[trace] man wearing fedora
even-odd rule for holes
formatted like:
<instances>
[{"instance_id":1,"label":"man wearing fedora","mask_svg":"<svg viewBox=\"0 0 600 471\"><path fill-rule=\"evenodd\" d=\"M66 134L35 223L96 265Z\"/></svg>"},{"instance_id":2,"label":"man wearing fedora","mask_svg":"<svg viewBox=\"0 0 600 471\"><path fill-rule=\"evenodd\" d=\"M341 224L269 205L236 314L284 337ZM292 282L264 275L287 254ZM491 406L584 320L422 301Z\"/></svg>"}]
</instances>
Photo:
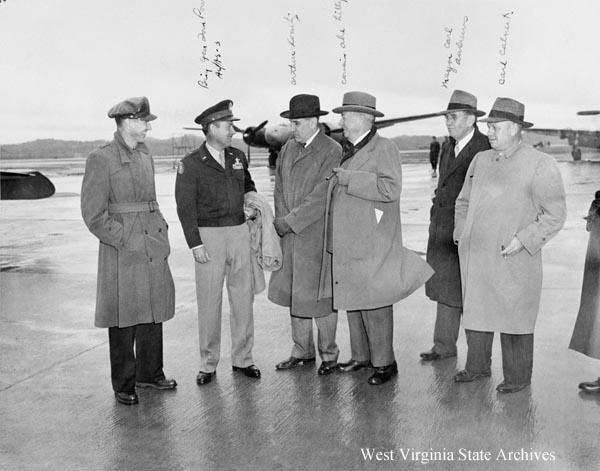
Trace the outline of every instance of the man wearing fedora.
<instances>
[{"instance_id":1,"label":"man wearing fedora","mask_svg":"<svg viewBox=\"0 0 600 471\"><path fill-rule=\"evenodd\" d=\"M343 98L343 105L332 110L340 115L345 139L340 166L333 169L327 193L326 236L320 286L320 300L332 296L334 309L347 311L352 356L349 362L338 364L338 371L345 373L372 366L375 370L368 380L369 384L380 385L390 380L398 371L393 349L393 304L407 296L431 276L432 270L417 254L403 247L400 212L400 198L402 179L400 153L393 142L378 135L374 119L384 115L376 109L376 97L364 92L347 92Z\"/></svg>"},{"instance_id":2,"label":"man wearing fedora","mask_svg":"<svg viewBox=\"0 0 600 471\"><path fill-rule=\"evenodd\" d=\"M494 332L501 332L502 359L504 380L497 386L497 391L504 393L516 392L528 386L531 381L533 361L533 333L540 302L542 282L542 266L541 249L563 227L566 217L565 193L560 172L554 158L521 143L522 129L533 126L524 120L524 104L509 98L497 98L487 118L481 121L488 123L488 135L492 149L478 154L473 160L468 170L463 187L456 201L454 239L458 245L463 293L463 323L466 331L468 348L466 366L455 377L455 382L468 382L491 375L491 357Z\"/></svg>"},{"instance_id":3,"label":"man wearing fedora","mask_svg":"<svg viewBox=\"0 0 600 471\"><path fill-rule=\"evenodd\" d=\"M230 317L232 353L232 369L252 378L260 378L260 371L253 363L252 351L254 338L253 310L252 270L250 255L250 236L244 213L244 197L246 193L256 192L255 185L248 170L248 163L243 152L231 146L231 139L235 132L232 122L237 121L232 112L232 100L224 100L208 108L195 118L195 122L201 126L206 136L205 144L181 160L176 179L175 195L178 214L188 246L192 249L195 265L196 290L198 309L200 368L196 381L200 386L211 382L215 375L220 356L222 300L223 285L226 281L230 305Z\"/></svg>"},{"instance_id":4,"label":"man wearing fedora","mask_svg":"<svg viewBox=\"0 0 600 471\"><path fill-rule=\"evenodd\" d=\"M335 339L337 324L337 312L333 312L331 297L318 300L318 290L323 253L324 225L327 185L327 177L341 160L341 146L319 128L318 117L329 113L320 109L320 102L318 96L304 94L291 97L288 110L281 113L282 117L290 120L292 137L284 146L277 161L274 194L275 216L274 224L282 242L283 260L281 269L271 274L268 298L278 305L289 307L291 318L291 330L293 345L291 356L276 365L276 370L284 370L315 361L315 349L312 323L314 318L318 331L318 349L322 362L318 370L318 375L325 375L335 371L339 352Z\"/></svg>"},{"instance_id":5,"label":"man wearing fedora","mask_svg":"<svg viewBox=\"0 0 600 471\"><path fill-rule=\"evenodd\" d=\"M429 238L427 248L427 261L436 272L426 283L426 295L432 300L437 302L437 313L433 336L433 348L420 354L422 361L433 361L457 356L457 343L462 312L462 298L458 250L453 241L455 201L462 187L468 167L477 153L490 149L488 138L480 132L477 126L477 119L486 113L477 109L477 97L462 90L455 90L451 96L446 110L439 112L445 119L450 138L442 148L439 165L439 179L430 213Z\"/></svg>"},{"instance_id":6,"label":"man wearing fedora","mask_svg":"<svg viewBox=\"0 0 600 471\"><path fill-rule=\"evenodd\" d=\"M115 119L117 128L113 141L92 152L87 160L81 191L81 210L86 226L100 241L95 326L108 328L112 386L118 403L129 405L138 404L138 397L135 388L151 388L159 390L173 390L177 385L174 379L166 379L163 370L163 348L162 323L174 317L175 289L167 259L170 253L167 226L156 200L153 159L144 143L147 131L151 129L150 121L157 118L150 111L147 97L132 97L117 104L108 111L108 117Z\"/></svg>"}]
</instances>

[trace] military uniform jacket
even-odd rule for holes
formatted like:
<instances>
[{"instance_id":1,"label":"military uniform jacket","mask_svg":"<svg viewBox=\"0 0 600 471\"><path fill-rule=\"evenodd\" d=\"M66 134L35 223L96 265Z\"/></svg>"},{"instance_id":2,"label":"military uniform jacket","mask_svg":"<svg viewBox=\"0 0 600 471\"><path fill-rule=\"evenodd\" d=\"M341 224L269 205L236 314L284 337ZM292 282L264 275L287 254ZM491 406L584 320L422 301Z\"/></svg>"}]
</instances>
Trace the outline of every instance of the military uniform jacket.
<instances>
[{"instance_id":1,"label":"military uniform jacket","mask_svg":"<svg viewBox=\"0 0 600 471\"><path fill-rule=\"evenodd\" d=\"M427 248L427 261L436 273L426 282L426 295L433 300L454 307L462 307L462 299L458 250L453 240L455 201L463 185L467 170L472 160L478 152L490 149L488 138L476 128L472 138L455 158L454 153L455 140L451 139L443 145L440 157L438 184L430 213L429 238Z\"/></svg>"},{"instance_id":2,"label":"military uniform jacket","mask_svg":"<svg viewBox=\"0 0 600 471\"><path fill-rule=\"evenodd\" d=\"M167 259L170 252L166 223L156 203L153 160L146 146L140 143L134 151L126 145L117 131L112 142L92 152L87 160L81 193L81 209L83 218L88 228L100 240L97 296L95 325L99 327L126 327L138 324L165 321L173 317L175 300L174 285ZM124 212L125 203L134 203Z\"/></svg>"},{"instance_id":3,"label":"military uniform jacket","mask_svg":"<svg viewBox=\"0 0 600 471\"><path fill-rule=\"evenodd\" d=\"M245 223L244 208L244 193L257 190L248 170L248 164L244 153L238 149L231 147L224 149L225 157L225 169L212 156L204 143L202 146L184 158L180 164L176 180L175 195L177 206L177 211L188 246L192 248L201 245L202 241L198 229L200 227L218 227L239 225Z\"/></svg>"}]
</instances>

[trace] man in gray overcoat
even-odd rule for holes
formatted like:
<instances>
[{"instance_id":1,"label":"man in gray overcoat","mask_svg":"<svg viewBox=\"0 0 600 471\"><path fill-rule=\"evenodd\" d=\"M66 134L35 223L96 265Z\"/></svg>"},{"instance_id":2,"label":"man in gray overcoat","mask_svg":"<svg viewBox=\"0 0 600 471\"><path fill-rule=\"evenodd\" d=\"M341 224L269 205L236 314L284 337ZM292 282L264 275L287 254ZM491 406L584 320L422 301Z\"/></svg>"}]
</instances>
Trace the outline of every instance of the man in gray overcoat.
<instances>
[{"instance_id":1,"label":"man in gray overcoat","mask_svg":"<svg viewBox=\"0 0 600 471\"><path fill-rule=\"evenodd\" d=\"M541 248L563 228L566 217L565 193L560 172L554 158L523 144L521 137L522 128L533 126L524 120L524 105L510 98L497 98L488 117L481 121L488 123L488 135L492 149L478 154L473 160L468 170L463 187L456 201L454 239L458 243L463 295L463 321L466 332L468 348L466 366L455 377L455 382L466 382L491 375L491 357L494 332L501 332L502 358L504 381L497 386L498 393L510 393L525 389L531 382L533 362L533 332L539 308L542 284L542 267Z\"/></svg>"},{"instance_id":2,"label":"man in gray overcoat","mask_svg":"<svg viewBox=\"0 0 600 471\"><path fill-rule=\"evenodd\" d=\"M437 313L433 336L433 348L420 354L422 361L433 361L457 356L457 343L462 312L462 299L458 251L453 239L455 201L462 187L468 167L477 153L490 148L488 138L478 130L476 120L486 113L477 109L477 98L472 94L456 89L452 94L446 110L439 113L444 116L449 135L449 141L442 146L439 165L439 179L430 213L429 238L427 248L427 261L436 273L425 283L426 295L432 300L437 302Z\"/></svg>"},{"instance_id":3,"label":"man in gray overcoat","mask_svg":"<svg viewBox=\"0 0 600 471\"><path fill-rule=\"evenodd\" d=\"M372 366L375 370L368 380L370 385L382 385L398 373L393 347L393 304L407 296L424 283L432 274L431 268L416 254L403 246L400 205L402 178L401 159L398 149L392 141L378 136L374 118L384 116L376 107L376 97L364 92L346 92L342 106L332 110L342 115L340 123L346 139L340 166L335 168L329 183L326 219L326 237L320 286L320 299L333 295L334 309L347 311L352 356L349 361L338 365L338 370L345 373Z\"/></svg>"},{"instance_id":4,"label":"man in gray overcoat","mask_svg":"<svg viewBox=\"0 0 600 471\"><path fill-rule=\"evenodd\" d=\"M156 201L153 160L144 142L147 131L151 129L150 121L157 119L150 111L147 97L134 97L119 103L109 110L108 116L115 119L117 126L113 141L92 152L87 160L81 193L81 208L84 221L89 230L100 240L98 279L95 326L109 328L109 342L112 385L118 402L127 405L139 403L135 387L148 387L161 390L175 389L175 380L165 378L163 371L163 358L162 323L174 316L175 293L173 281L167 260L170 250L166 224Z\"/></svg>"},{"instance_id":5,"label":"man in gray overcoat","mask_svg":"<svg viewBox=\"0 0 600 471\"><path fill-rule=\"evenodd\" d=\"M318 370L318 375L325 375L335 371L339 352L335 339L338 314L332 310L332 297L317 300L323 253L324 219L328 181L326 179L341 160L341 146L325 134L318 124L318 117L328 113L320 109L320 102L318 96L302 94L290 99L289 110L282 112L281 116L290 120L292 137L284 146L277 161L274 193L275 217L274 225L282 241L283 261L281 269L271 273L268 298L275 303L290 308L293 347L290 357L276 365L277 371L293 368L299 364L315 362L315 352L312 323L314 318L318 331L318 349L322 362Z\"/></svg>"}]
</instances>

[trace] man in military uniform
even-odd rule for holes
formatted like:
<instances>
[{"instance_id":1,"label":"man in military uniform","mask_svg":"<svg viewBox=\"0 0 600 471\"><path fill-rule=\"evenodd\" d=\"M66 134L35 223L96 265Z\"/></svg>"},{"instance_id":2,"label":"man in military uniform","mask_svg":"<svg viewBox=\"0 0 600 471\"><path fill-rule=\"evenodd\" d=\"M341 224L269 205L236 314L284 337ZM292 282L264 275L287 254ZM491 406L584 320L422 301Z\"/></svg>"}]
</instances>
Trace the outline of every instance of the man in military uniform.
<instances>
[{"instance_id":1,"label":"man in military uniform","mask_svg":"<svg viewBox=\"0 0 600 471\"><path fill-rule=\"evenodd\" d=\"M100 240L98 280L95 326L108 328L112 383L118 403L129 405L139 403L134 387L167 390L176 388L175 380L165 378L163 371L162 323L174 316L175 293L173 281L167 260L170 250L167 234L167 226L156 201L153 160L144 142L150 123L156 116L150 113L147 97L134 97L119 103L109 110L108 116L115 119L117 126L113 141L92 152L87 160L81 193L81 208L84 221L91 232Z\"/></svg>"},{"instance_id":2,"label":"man in military uniform","mask_svg":"<svg viewBox=\"0 0 600 471\"><path fill-rule=\"evenodd\" d=\"M195 260L195 270L199 328L200 370L197 376L197 383L201 385L209 383L215 375L220 355L222 299L223 282L226 281L231 309L230 316L232 343L232 365L234 371L239 371L252 378L260 378L260 370L253 364L252 353L254 335L253 318L252 266L250 256L250 236L244 213L244 195L257 190L248 170L248 163L243 152L231 146L231 139L235 132L232 122L237 121L232 112L232 101L224 100L209 108L196 117L195 122L201 125L206 136L206 142L199 148L184 158L179 166L176 182L175 194L178 214L186 240Z\"/></svg>"}]
</instances>

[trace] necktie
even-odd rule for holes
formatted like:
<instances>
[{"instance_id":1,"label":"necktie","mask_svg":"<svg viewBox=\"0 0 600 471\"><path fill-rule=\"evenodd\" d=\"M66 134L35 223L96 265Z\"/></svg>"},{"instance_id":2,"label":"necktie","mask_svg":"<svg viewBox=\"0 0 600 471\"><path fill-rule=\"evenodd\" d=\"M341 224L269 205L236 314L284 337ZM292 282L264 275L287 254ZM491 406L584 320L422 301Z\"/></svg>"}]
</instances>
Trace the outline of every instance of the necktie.
<instances>
[{"instance_id":1,"label":"necktie","mask_svg":"<svg viewBox=\"0 0 600 471\"><path fill-rule=\"evenodd\" d=\"M224 152L222 149L219 153L219 162L224 169L225 167L225 157Z\"/></svg>"}]
</instances>

